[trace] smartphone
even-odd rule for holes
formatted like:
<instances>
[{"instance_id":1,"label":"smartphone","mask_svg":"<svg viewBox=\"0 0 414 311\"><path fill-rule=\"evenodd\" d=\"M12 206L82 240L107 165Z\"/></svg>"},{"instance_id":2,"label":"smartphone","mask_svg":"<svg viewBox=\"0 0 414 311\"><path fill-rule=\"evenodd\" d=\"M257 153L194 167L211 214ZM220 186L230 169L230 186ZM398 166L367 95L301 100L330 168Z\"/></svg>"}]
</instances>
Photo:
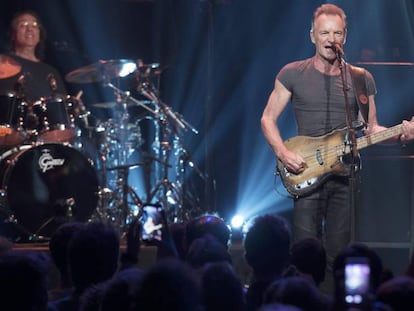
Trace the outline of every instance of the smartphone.
<instances>
[{"instance_id":1,"label":"smartphone","mask_svg":"<svg viewBox=\"0 0 414 311\"><path fill-rule=\"evenodd\" d=\"M370 288L370 272L371 274L368 258L360 257L351 257L347 258L345 266L345 303L352 305L358 305L366 303L369 296Z\"/></svg>"},{"instance_id":2,"label":"smartphone","mask_svg":"<svg viewBox=\"0 0 414 311\"><path fill-rule=\"evenodd\" d=\"M146 242L150 242L155 240L162 241L162 235L163 219L161 213L161 208L157 206L149 205L145 205L147 206L143 206L142 223L142 241Z\"/></svg>"}]
</instances>

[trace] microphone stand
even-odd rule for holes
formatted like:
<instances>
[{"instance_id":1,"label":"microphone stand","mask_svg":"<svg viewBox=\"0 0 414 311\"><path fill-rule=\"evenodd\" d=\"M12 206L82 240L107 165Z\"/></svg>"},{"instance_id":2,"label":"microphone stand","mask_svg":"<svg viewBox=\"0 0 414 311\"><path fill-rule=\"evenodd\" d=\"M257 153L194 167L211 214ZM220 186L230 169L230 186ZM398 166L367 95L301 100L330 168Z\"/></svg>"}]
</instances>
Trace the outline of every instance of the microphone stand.
<instances>
[{"instance_id":1,"label":"microphone stand","mask_svg":"<svg viewBox=\"0 0 414 311\"><path fill-rule=\"evenodd\" d=\"M339 49L335 49L335 51L339 65L345 102L346 114L347 127L347 131L344 142L345 146L345 151L349 147L351 158L350 173L349 177L350 193L350 223L351 241L355 241L355 217L356 195L357 187L356 183L357 179L356 177L356 173L359 163L357 162L358 156L358 150L357 146L356 133L353 123L350 106L348 95L348 91L351 89L347 85L347 67L346 63L343 58L343 52Z\"/></svg>"}]
</instances>

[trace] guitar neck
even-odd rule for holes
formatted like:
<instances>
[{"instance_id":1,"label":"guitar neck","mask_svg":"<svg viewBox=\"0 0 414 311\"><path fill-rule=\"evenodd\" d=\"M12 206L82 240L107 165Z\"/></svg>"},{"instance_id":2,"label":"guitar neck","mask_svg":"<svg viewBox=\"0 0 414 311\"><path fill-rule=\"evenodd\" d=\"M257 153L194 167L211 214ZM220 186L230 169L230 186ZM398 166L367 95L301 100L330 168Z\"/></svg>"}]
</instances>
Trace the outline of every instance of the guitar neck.
<instances>
[{"instance_id":1,"label":"guitar neck","mask_svg":"<svg viewBox=\"0 0 414 311\"><path fill-rule=\"evenodd\" d=\"M357 139L357 147L358 149L362 149L367 147L387 140L402 133L401 124L399 124L385 130L369 135L363 136Z\"/></svg>"}]
</instances>

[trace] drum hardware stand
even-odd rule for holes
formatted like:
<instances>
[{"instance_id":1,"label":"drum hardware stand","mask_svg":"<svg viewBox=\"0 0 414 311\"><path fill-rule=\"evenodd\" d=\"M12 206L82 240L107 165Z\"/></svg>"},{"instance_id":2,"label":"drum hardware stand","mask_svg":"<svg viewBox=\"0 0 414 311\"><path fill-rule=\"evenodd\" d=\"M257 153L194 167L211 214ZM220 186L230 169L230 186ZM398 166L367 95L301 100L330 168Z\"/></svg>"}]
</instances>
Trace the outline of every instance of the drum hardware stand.
<instances>
[{"instance_id":1,"label":"drum hardware stand","mask_svg":"<svg viewBox=\"0 0 414 311\"><path fill-rule=\"evenodd\" d=\"M118 104L117 109L115 113L116 117L115 124L115 135L120 147L117 151L117 162L115 167L107 168L107 158L108 148L106 148L105 152L102 156L103 161L105 181L105 185L106 187L107 180L106 175L108 171L116 170L118 175L117 180L115 193L109 193L105 187L103 195L108 194L102 203L110 204L109 200L113 200L116 207L116 211L121 213L121 217L120 221L121 229L126 226L129 221L128 217L131 216L131 212L129 208L128 195L130 195L133 201L133 203L138 209L138 214L140 214L143 202L139 197L132 187L128 185L129 169L134 167L141 166L142 163L127 164L128 152L126 145L128 137L129 114L127 110L127 102L131 101L151 112L154 116L157 113L141 102L131 97L129 92L124 92L108 81L104 81L104 86L111 88L114 92L115 97ZM102 207L106 209L107 205ZM108 201L108 196L110 197Z\"/></svg>"},{"instance_id":2,"label":"drum hardware stand","mask_svg":"<svg viewBox=\"0 0 414 311\"><path fill-rule=\"evenodd\" d=\"M197 165L193 160L191 154L183 147L179 138L175 141L179 145L176 147L178 159L177 171L176 180L176 184L180 189L181 196L180 197L180 207L178 218L182 221L190 221L192 212L200 212L199 205L198 210L190 211L190 208L198 207L196 206L190 206L185 200L186 196L189 197L188 194L190 193L187 189L185 178L186 174L187 166L193 168L198 176L204 181L206 181L206 178Z\"/></svg>"},{"instance_id":3,"label":"drum hardware stand","mask_svg":"<svg viewBox=\"0 0 414 311\"><path fill-rule=\"evenodd\" d=\"M184 221L183 200L183 189L184 179L182 167L177 167L176 177L177 179L176 184L168 179L168 166L164 164L168 163L170 157L171 145L169 139L173 131L173 143L175 147L179 146L176 154L182 152L181 139L180 130L188 130L189 128L198 135L198 131L182 118L178 113L174 113L169 106L162 102L157 91L149 79L150 74L142 76L147 79L140 80L137 90L149 99L154 103L158 118L155 122L155 137L153 145L154 152L164 163L162 170L157 162L155 166L155 175L158 181L151 192L150 196L147 201L150 202L156 197L162 203L165 211L169 211L169 200L173 199L178 206L178 210L173 212L172 215L167 215L173 222ZM170 128L171 123L172 132Z\"/></svg>"},{"instance_id":4,"label":"drum hardware stand","mask_svg":"<svg viewBox=\"0 0 414 311\"><path fill-rule=\"evenodd\" d=\"M108 171L114 170L118 170L118 179L117 181L118 185L118 189L120 192L120 199L115 202L116 206L118 207L121 212L122 216L122 225L128 225L129 221L128 217L132 216L136 216L140 216L141 212L141 208L144 204L141 199L131 186L128 185L129 170L143 165L144 164L139 162L134 164L115 166L117 167L107 168ZM130 195L132 199L132 203L138 208L137 215L133 212L131 216L131 212L129 208L128 195Z\"/></svg>"}]
</instances>

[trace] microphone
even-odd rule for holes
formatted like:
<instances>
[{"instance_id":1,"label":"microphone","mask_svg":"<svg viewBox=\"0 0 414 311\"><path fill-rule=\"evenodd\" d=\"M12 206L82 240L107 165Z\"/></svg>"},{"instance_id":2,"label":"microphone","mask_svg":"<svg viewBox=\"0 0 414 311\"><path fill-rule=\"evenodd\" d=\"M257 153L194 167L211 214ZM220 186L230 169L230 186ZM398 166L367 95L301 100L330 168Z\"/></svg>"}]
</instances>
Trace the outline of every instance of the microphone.
<instances>
[{"instance_id":1,"label":"microphone","mask_svg":"<svg viewBox=\"0 0 414 311\"><path fill-rule=\"evenodd\" d=\"M330 48L337 54L338 58L342 58L342 57L344 54L343 47L342 49L342 44L341 44L337 42L332 42Z\"/></svg>"},{"instance_id":2,"label":"microphone","mask_svg":"<svg viewBox=\"0 0 414 311\"><path fill-rule=\"evenodd\" d=\"M49 85L51 89L53 92L56 91L57 87L57 82L53 73L49 73L47 77L47 81L49 82Z\"/></svg>"}]
</instances>

